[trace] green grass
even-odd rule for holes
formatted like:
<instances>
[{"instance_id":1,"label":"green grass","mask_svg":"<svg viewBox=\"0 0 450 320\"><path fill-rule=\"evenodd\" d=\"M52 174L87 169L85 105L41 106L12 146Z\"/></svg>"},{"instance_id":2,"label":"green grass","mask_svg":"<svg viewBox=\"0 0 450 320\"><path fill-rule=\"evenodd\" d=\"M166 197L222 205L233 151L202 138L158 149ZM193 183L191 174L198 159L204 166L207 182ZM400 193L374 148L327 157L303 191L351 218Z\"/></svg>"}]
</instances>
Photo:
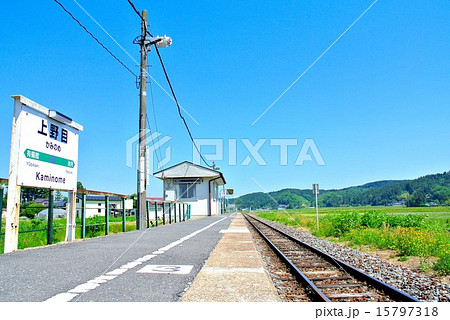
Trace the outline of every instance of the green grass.
<instances>
[{"instance_id":1,"label":"green grass","mask_svg":"<svg viewBox=\"0 0 450 320\"><path fill-rule=\"evenodd\" d=\"M21 232L26 231L30 231L26 233L19 233L18 242L18 249L42 246L47 245L47 221L40 219L29 219L21 216L19 224L19 229ZM91 238L105 235L105 218L102 216L94 216L96 217L86 218L86 238ZM55 219L53 223L54 230L53 235L53 244L64 241L66 232L66 219ZM110 217L109 222L109 234L122 233L122 217ZM126 232L136 230L136 218L133 216L126 216ZM76 222L75 239L81 239L81 219L77 218ZM4 247L4 235L0 235L0 254L3 253ZM1 232L5 232L5 218L3 218L1 224ZM162 225L162 221L160 218L157 225ZM41 230L39 231L32 231L33 230ZM150 227L155 226L151 224Z\"/></svg>"},{"instance_id":2,"label":"green grass","mask_svg":"<svg viewBox=\"0 0 450 320\"><path fill-rule=\"evenodd\" d=\"M280 211L257 211L258 215L263 218L276 221L290 226L307 228L316 236L330 239L334 241L345 241L351 246L368 246L380 249L394 250L404 257L414 256L426 258L433 257L438 259L432 266L433 270L440 274L446 275L450 274L450 207L425 207L417 208L395 207L351 207L349 208L328 208L320 209L319 220L319 231L316 227L316 216L314 208Z\"/></svg>"},{"instance_id":3,"label":"green grass","mask_svg":"<svg viewBox=\"0 0 450 320\"><path fill-rule=\"evenodd\" d=\"M19 229L21 232L25 231L40 230L43 231L37 231L24 233L19 233L18 244L18 249L42 246L47 245L47 221L39 219L28 219L21 217L19 224ZM91 238L105 235L105 218L101 216L96 216L91 218L86 218L86 238ZM53 243L56 243L64 241L66 232L66 219L55 219L53 223L54 230L53 235ZM110 217L109 234L120 233L122 232L122 217ZM133 216L127 216L126 232L136 230L136 218ZM75 239L81 239L81 220L77 218L76 221ZM0 238L0 253L3 253L4 247L4 234ZM5 219L2 219L1 226L1 232L5 232ZM87 226L91 224L97 224L94 226Z\"/></svg>"}]
</instances>

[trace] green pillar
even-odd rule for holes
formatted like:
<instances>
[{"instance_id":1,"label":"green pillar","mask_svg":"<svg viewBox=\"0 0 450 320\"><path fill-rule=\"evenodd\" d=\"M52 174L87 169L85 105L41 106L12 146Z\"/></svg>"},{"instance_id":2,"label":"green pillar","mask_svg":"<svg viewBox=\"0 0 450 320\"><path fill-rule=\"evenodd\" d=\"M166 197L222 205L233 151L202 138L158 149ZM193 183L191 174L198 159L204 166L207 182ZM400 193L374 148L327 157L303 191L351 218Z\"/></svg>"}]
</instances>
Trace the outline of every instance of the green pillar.
<instances>
[{"instance_id":1,"label":"green pillar","mask_svg":"<svg viewBox=\"0 0 450 320\"><path fill-rule=\"evenodd\" d=\"M48 214L47 234L47 244L52 244L53 240L53 190L51 189L49 189L49 195Z\"/></svg>"},{"instance_id":2,"label":"green pillar","mask_svg":"<svg viewBox=\"0 0 450 320\"><path fill-rule=\"evenodd\" d=\"M182 212L181 207L181 203L178 204L178 208L179 222L183 221L181 219Z\"/></svg>"},{"instance_id":3,"label":"green pillar","mask_svg":"<svg viewBox=\"0 0 450 320\"><path fill-rule=\"evenodd\" d=\"M171 224L171 209L172 205L169 201L169 224Z\"/></svg>"},{"instance_id":4,"label":"green pillar","mask_svg":"<svg viewBox=\"0 0 450 320\"><path fill-rule=\"evenodd\" d=\"M157 205L157 201L155 200L154 208L155 212L155 225L158 226L158 218Z\"/></svg>"},{"instance_id":5,"label":"green pillar","mask_svg":"<svg viewBox=\"0 0 450 320\"><path fill-rule=\"evenodd\" d=\"M139 230L140 226L140 218L138 212L138 202L136 199L136 207L134 204L135 202L135 198L133 197L133 208L135 209L136 225L136 230Z\"/></svg>"},{"instance_id":6,"label":"green pillar","mask_svg":"<svg viewBox=\"0 0 450 320\"><path fill-rule=\"evenodd\" d=\"M1 236L1 231L2 213L3 203L4 189L2 185L0 188L0 202L1 200L0 209L0 238Z\"/></svg>"},{"instance_id":7,"label":"green pillar","mask_svg":"<svg viewBox=\"0 0 450 320\"><path fill-rule=\"evenodd\" d=\"M105 196L105 235L108 235L109 233L109 219L110 211L109 200L109 196Z\"/></svg>"},{"instance_id":8,"label":"green pillar","mask_svg":"<svg viewBox=\"0 0 450 320\"><path fill-rule=\"evenodd\" d=\"M177 221L177 206L176 201L173 205L174 211L174 223L178 222Z\"/></svg>"},{"instance_id":9,"label":"green pillar","mask_svg":"<svg viewBox=\"0 0 450 320\"><path fill-rule=\"evenodd\" d=\"M186 204L183 203L183 221L185 221L185 208Z\"/></svg>"},{"instance_id":10,"label":"green pillar","mask_svg":"<svg viewBox=\"0 0 450 320\"><path fill-rule=\"evenodd\" d=\"M83 240L86 236L86 194L82 194L81 203L81 237Z\"/></svg>"},{"instance_id":11,"label":"green pillar","mask_svg":"<svg viewBox=\"0 0 450 320\"><path fill-rule=\"evenodd\" d=\"M146 201L146 212L147 228L151 227L150 226L149 213L150 208L149 210L149 208L150 202L148 201Z\"/></svg>"},{"instance_id":12,"label":"green pillar","mask_svg":"<svg viewBox=\"0 0 450 320\"><path fill-rule=\"evenodd\" d=\"M162 219L163 225L165 225L165 204L166 203L162 202L162 214L163 212Z\"/></svg>"},{"instance_id":13,"label":"green pillar","mask_svg":"<svg viewBox=\"0 0 450 320\"><path fill-rule=\"evenodd\" d=\"M124 198L122 198L122 232L126 232L126 216L125 205L126 199Z\"/></svg>"}]
</instances>

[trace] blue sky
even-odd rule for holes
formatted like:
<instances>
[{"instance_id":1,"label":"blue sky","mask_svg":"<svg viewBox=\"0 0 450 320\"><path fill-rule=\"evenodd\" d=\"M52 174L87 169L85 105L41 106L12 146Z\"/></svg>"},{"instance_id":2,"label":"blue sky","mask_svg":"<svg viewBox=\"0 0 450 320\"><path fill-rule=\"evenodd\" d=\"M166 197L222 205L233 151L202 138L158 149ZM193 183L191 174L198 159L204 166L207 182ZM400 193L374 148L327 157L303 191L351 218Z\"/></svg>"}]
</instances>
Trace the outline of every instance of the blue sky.
<instances>
[{"instance_id":1,"label":"blue sky","mask_svg":"<svg viewBox=\"0 0 450 320\"><path fill-rule=\"evenodd\" d=\"M173 46L160 50L180 103L195 120L184 114L195 138L224 140L224 161L215 161L237 194L262 191L254 179L268 192L286 187L309 188L316 181L323 188L340 188L378 180L411 178L449 170L450 68L450 23L450 3L446 1L378 1L258 122L252 123L375 1L151 1L135 0L136 8L148 10L152 34L172 36ZM137 133L139 100L134 78L90 37L52 0L41 1L2 2L0 14L0 99L1 111L0 177L7 177L13 103L10 95L21 94L47 107L59 110L85 127L80 136L78 178L87 188L128 194L136 192L136 170L126 166L126 141ZM76 0L138 62L139 50L131 41L140 33L139 19L126 1L96 1ZM184 160L192 160L192 145L173 102L154 82L152 86L157 126L162 135L172 137L161 150L162 154L170 146L171 160L166 167ZM98 38L131 69L138 72L135 62L112 41L82 10L73 0L60 1ZM306 161L301 167L294 164L305 139L313 139L327 165L321 167L314 161ZM249 154L240 139L249 139L254 145L260 139L267 139L259 152L268 164L260 167L254 159L246 166L240 164ZM280 147L270 145L270 139L297 139L298 145L288 147L288 165L280 165ZM149 53L150 73L155 80L169 90L155 53ZM228 165L228 139L237 139L237 165ZM149 195L161 196L161 182L152 177L149 188ZM153 107L149 95L148 110L150 123L155 130ZM203 152L211 154L213 147L202 147Z\"/></svg>"}]
</instances>

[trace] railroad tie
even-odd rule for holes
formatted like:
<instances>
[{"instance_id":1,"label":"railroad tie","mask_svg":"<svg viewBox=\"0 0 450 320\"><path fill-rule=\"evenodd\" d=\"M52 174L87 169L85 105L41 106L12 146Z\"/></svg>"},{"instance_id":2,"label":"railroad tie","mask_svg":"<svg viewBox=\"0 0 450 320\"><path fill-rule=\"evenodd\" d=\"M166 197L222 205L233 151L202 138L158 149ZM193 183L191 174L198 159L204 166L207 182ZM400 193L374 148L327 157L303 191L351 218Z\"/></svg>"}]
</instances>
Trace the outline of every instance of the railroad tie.
<instances>
[{"instance_id":1,"label":"railroad tie","mask_svg":"<svg viewBox=\"0 0 450 320\"><path fill-rule=\"evenodd\" d=\"M346 299L365 298L371 298L376 297L376 295L372 293L338 293L334 294L327 294L327 297L330 299Z\"/></svg>"},{"instance_id":2,"label":"railroad tie","mask_svg":"<svg viewBox=\"0 0 450 320\"><path fill-rule=\"evenodd\" d=\"M319 288L324 288L322 289L329 288L339 288L348 287L346 288L353 287L361 287L361 284L353 283L346 283L342 284L317 284L315 285Z\"/></svg>"}]
</instances>

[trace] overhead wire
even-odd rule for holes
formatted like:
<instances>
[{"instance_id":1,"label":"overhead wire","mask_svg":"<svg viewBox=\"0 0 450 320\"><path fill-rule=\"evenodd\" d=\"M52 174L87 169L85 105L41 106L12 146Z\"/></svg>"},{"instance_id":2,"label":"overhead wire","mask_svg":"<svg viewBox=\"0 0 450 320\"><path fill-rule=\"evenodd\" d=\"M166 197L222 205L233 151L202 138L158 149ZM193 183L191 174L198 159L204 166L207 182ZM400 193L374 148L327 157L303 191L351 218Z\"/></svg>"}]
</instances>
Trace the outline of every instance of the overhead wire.
<instances>
[{"instance_id":1,"label":"overhead wire","mask_svg":"<svg viewBox=\"0 0 450 320\"><path fill-rule=\"evenodd\" d=\"M58 0L54 0L54 2L58 4L78 25L87 33L105 50L118 62L129 72L137 79L139 77L129 68L116 56L97 38L76 18L74 17L72 13L67 10Z\"/></svg>"},{"instance_id":2,"label":"overhead wire","mask_svg":"<svg viewBox=\"0 0 450 320\"><path fill-rule=\"evenodd\" d=\"M156 44L154 46L169 86L174 100L176 104L179 116L182 120L184 125L193 144L202 161L209 167L214 168L214 165L209 164L201 153L199 148L195 142L189 127L181 111L181 107L176 96L172 85L163 61ZM72 13L65 8L58 0L54 0L72 19L102 47L106 51L118 62L129 72L137 79L140 78L129 68L116 56L97 38L76 18L74 17ZM147 23L142 16L135 6L131 0L127 0L130 5L143 22L144 22L145 34L148 34L153 37L153 36L147 29ZM155 117L155 126L157 126L156 121L156 113L154 108L153 95L152 96L152 101L153 109ZM147 116L147 121L150 127L149 121ZM162 159L162 153L161 156Z\"/></svg>"},{"instance_id":3,"label":"overhead wire","mask_svg":"<svg viewBox=\"0 0 450 320\"><path fill-rule=\"evenodd\" d=\"M209 164L201 153L194 139L184 116L182 115L181 108L177 99L172 85L166 69L163 61L156 44L154 46L162 67L164 73L172 94L175 102L177 106L178 112L179 115L182 120L191 140L197 152L200 156L204 163L209 167L214 169L215 167L216 166L212 165Z\"/></svg>"},{"instance_id":4,"label":"overhead wire","mask_svg":"<svg viewBox=\"0 0 450 320\"><path fill-rule=\"evenodd\" d=\"M159 132L159 128L158 127L156 114L155 107L153 92L152 88L152 84L151 77L149 81L149 82L151 98L153 114L153 117L155 125L156 132ZM161 146L159 142L161 141L159 140L155 143L157 143L157 149L160 155L160 159L162 160ZM160 163L160 160L158 160L158 163ZM165 166L163 164L163 166L161 168Z\"/></svg>"},{"instance_id":5,"label":"overhead wire","mask_svg":"<svg viewBox=\"0 0 450 320\"><path fill-rule=\"evenodd\" d=\"M175 94L174 90L167 72L163 61L158 49L156 42L154 46L165 75L167 81L169 85L172 95L177 107L178 113L183 122L185 127L194 146L197 152L205 164L209 167L214 169L215 166L209 164L201 153L199 148L195 142L189 127L181 111L181 107ZM131 0L127 0L128 2L136 13L141 19L144 23L145 28L147 27L147 23L134 5ZM153 37L152 33L146 30L146 34L147 34ZM156 121L155 124L156 126Z\"/></svg>"},{"instance_id":6,"label":"overhead wire","mask_svg":"<svg viewBox=\"0 0 450 320\"><path fill-rule=\"evenodd\" d=\"M151 76L149 82L150 89L152 106L154 123L155 123L155 128L156 132L159 132L156 115L155 108L153 92L152 87ZM145 35L146 34L151 34L147 29L148 26L147 21L145 21L143 17L132 1L128 0L127 1L130 5L134 11L139 17L144 24ZM155 152L158 160L158 163L160 163L160 159L162 159L162 154L160 149L159 140L155 143L159 144L157 146L157 151ZM150 129L150 133L151 131L152 133L149 120L147 115L147 123ZM146 56L147 55L147 51L145 51ZM159 153L159 158L158 155L158 151ZM143 40L142 38L141 41Z\"/></svg>"},{"instance_id":7,"label":"overhead wire","mask_svg":"<svg viewBox=\"0 0 450 320\"><path fill-rule=\"evenodd\" d=\"M143 17L139 11L136 7L131 0L127 0L130 5L138 16L140 17L141 21L145 22L144 23L144 27L145 33L146 34L148 33L147 28L147 21L145 21Z\"/></svg>"}]
</instances>

